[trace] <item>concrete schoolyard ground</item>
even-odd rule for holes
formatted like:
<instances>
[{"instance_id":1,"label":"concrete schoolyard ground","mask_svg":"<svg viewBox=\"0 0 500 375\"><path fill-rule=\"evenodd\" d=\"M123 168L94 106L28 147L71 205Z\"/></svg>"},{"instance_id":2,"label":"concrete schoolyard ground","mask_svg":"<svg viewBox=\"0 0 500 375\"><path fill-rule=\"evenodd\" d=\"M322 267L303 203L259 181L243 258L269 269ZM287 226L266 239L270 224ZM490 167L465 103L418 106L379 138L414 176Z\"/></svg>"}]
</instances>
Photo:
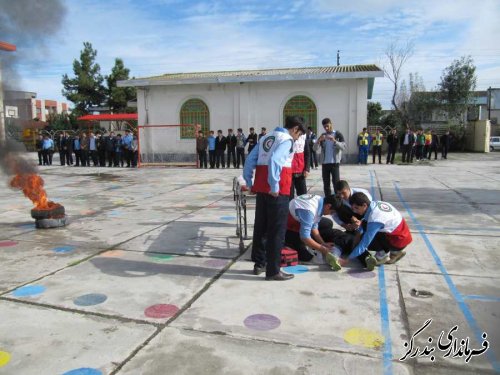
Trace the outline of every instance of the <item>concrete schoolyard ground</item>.
<instances>
[{"instance_id":1,"label":"concrete schoolyard ground","mask_svg":"<svg viewBox=\"0 0 500 375\"><path fill-rule=\"evenodd\" d=\"M127 374L253 374L257 375L304 374L494 374L500 371L500 154L451 154L449 159L410 165L342 165L340 175L354 186L369 189L375 198L388 201L400 210L411 228L414 240L402 261L366 273L355 263L336 273L319 264L305 264L288 270L296 274L292 281L268 282L252 273L249 250L240 254L235 230L236 217L232 191L232 178L241 172L233 170L82 168L54 166L41 168L49 198L64 205L71 224L61 229L37 230L30 216L31 202L20 193L7 188L7 176L1 176L0 203L0 374L68 374L72 375ZM308 182L312 193L322 193L321 169L313 170ZM252 208L248 216L253 224Z\"/></svg>"}]
</instances>

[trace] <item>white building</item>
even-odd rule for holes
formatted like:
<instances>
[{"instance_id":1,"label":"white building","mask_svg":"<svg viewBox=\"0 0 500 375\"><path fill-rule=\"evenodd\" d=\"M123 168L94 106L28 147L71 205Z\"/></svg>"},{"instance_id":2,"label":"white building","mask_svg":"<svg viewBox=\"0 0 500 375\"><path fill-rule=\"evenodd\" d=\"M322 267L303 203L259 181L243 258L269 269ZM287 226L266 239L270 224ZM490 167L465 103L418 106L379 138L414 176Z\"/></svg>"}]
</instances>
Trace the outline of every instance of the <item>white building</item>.
<instances>
[{"instance_id":1,"label":"white building","mask_svg":"<svg viewBox=\"0 0 500 375\"><path fill-rule=\"evenodd\" d=\"M356 141L358 132L367 124L367 99L371 98L375 77L383 77L383 71L375 65L354 65L323 67L258 70L169 74L153 77L118 82L118 86L132 86L137 88L138 125L193 124L200 124L204 131L221 129L226 135L228 128L236 129L241 127L246 135L253 126L258 134L262 126L270 130L284 123L285 115L299 115L305 118L308 126L312 126L315 132L322 131L321 120L326 117L331 118L335 129L343 133L349 148L346 154L351 160L357 153ZM182 147L192 135L179 130L175 139L171 139L169 147Z\"/></svg>"}]
</instances>

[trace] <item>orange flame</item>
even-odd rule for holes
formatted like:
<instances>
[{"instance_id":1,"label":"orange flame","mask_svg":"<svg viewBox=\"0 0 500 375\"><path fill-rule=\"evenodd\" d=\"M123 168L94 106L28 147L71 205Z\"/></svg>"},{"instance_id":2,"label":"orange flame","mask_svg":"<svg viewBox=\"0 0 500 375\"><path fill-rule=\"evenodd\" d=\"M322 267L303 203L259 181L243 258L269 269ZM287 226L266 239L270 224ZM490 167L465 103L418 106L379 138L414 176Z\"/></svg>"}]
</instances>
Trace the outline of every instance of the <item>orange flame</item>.
<instances>
[{"instance_id":1,"label":"orange flame","mask_svg":"<svg viewBox=\"0 0 500 375\"><path fill-rule=\"evenodd\" d=\"M30 199L34 204L36 209L51 209L55 204L48 200L46 192L44 188L44 181L42 177L36 174L18 174L14 177L12 179L10 183L11 187L16 188L23 191L24 195Z\"/></svg>"}]
</instances>

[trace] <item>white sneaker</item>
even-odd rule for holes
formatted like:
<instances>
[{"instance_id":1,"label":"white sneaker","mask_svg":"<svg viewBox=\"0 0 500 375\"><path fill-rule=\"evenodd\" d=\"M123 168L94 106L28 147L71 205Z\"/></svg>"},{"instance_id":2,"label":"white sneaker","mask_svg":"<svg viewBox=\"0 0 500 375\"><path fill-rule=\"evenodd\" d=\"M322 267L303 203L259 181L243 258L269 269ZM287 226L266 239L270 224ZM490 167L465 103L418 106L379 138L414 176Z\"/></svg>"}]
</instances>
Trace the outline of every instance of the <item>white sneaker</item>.
<instances>
[{"instance_id":1,"label":"white sneaker","mask_svg":"<svg viewBox=\"0 0 500 375\"><path fill-rule=\"evenodd\" d=\"M377 251L375 256L377 263L377 265L381 265L387 263L390 259L390 255L384 251Z\"/></svg>"}]
</instances>

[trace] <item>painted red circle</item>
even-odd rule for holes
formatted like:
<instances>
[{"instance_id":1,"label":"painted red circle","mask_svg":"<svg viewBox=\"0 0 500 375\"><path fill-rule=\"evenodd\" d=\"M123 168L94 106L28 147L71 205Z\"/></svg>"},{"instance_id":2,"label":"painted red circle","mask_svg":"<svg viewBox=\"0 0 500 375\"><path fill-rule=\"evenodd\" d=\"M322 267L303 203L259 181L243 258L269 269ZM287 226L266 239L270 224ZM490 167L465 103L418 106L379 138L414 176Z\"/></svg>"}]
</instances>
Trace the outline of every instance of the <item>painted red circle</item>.
<instances>
[{"instance_id":1,"label":"painted red circle","mask_svg":"<svg viewBox=\"0 0 500 375\"><path fill-rule=\"evenodd\" d=\"M0 241L0 247L7 247L16 246L18 243L19 242L11 241Z\"/></svg>"},{"instance_id":2,"label":"painted red circle","mask_svg":"<svg viewBox=\"0 0 500 375\"><path fill-rule=\"evenodd\" d=\"M144 313L146 317L160 319L164 318L168 318L173 316L180 310L177 306L169 304L158 304L150 306L149 307L145 309Z\"/></svg>"}]
</instances>

